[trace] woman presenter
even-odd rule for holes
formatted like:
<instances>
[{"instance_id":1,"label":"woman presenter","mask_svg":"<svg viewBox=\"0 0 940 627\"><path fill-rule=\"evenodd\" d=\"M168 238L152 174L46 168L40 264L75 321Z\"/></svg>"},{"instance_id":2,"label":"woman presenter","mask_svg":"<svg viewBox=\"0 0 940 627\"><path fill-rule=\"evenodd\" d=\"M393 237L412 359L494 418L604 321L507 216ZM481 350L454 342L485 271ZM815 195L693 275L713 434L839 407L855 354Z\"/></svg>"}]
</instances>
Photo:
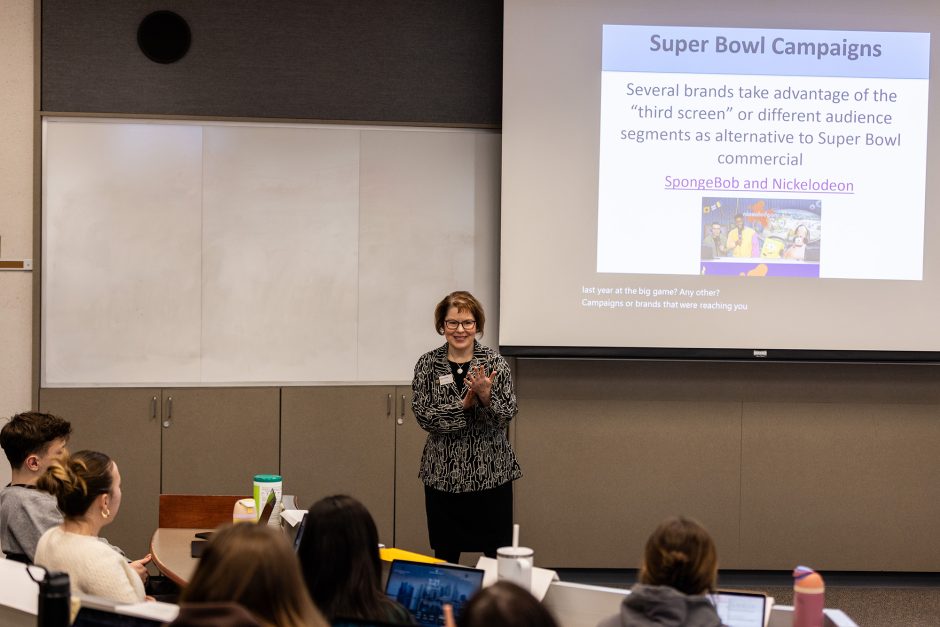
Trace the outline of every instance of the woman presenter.
<instances>
[{"instance_id":1,"label":"woman presenter","mask_svg":"<svg viewBox=\"0 0 940 627\"><path fill-rule=\"evenodd\" d=\"M416 365L413 383L413 409L419 424L428 434L421 460L419 476L425 486L425 498L430 544L438 558L457 563L461 552L480 552L494 558L498 548L512 543L512 481L523 476L507 437L507 426L518 410L510 370L505 360L495 351L477 342L476 337L484 331L485 315L481 305L469 292L459 291L447 295L435 308L435 329L447 339L444 345L421 356Z\"/></svg>"}]
</instances>

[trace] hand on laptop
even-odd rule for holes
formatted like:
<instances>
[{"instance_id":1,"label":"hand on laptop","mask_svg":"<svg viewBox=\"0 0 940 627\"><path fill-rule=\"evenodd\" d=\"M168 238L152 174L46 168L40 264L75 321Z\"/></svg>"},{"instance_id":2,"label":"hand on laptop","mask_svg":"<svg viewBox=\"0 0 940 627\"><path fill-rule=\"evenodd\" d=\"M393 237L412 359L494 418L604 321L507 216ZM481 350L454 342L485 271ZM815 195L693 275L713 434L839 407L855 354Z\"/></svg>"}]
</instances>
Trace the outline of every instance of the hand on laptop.
<instances>
[{"instance_id":1,"label":"hand on laptop","mask_svg":"<svg viewBox=\"0 0 940 627\"><path fill-rule=\"evenodd\" d=\"M445 603L443 605L444 621L444 627L456 627L456 623L454 617L452 604Z\"/></svg>"}]
</instances>

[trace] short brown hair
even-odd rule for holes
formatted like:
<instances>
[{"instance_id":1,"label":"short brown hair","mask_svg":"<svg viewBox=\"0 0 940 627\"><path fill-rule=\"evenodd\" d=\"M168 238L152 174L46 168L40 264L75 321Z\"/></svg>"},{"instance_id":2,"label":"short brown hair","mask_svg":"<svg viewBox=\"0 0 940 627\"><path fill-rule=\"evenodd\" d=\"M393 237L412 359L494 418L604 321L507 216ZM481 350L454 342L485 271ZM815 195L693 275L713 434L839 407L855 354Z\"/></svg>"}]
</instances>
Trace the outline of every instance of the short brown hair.
<instances>
[{"instance_id":1,"label":"short brown hair","mask_svg":"<svg viewBox=\"0 0 940 627\"><path fill-rule=\"evenodd\" d=\"M67 519L79 518L84 515L97 497L102 494L110 494L113 484L113 462L110 457L103 453L93 451L83 450L70 455L67 459L54 461L37 482L37 488L50 493L56 497L58 507Z\"/></svg>"},{"instance_id":2,"label":"short brown hair","mask_svg":"<svg viewBox=\"0 0 940 627\"><path fill-rule=\"evenodd\" d=\"M485 315L483 307L480 303L473 295L466 291L456 291L447 295L436 305L434 314L435 322L435 328L439 335L443 335L445 319L448 311L453 307L460 311L465 311L470 313L476 322L476 333L483 334L485 322Z\"/></svg>"},{"instance_id":3,"label":"short brown hair","mask_svg":"<svg viewBox=\"0 0 940 627\"><path fill-rule=\"evenodd\" d=\"M716 590L717 583L717 552L714 542L706 530L696 521L682 517L674 517L663 521L648 539L640 575L640 582L649 585L669 586L687 595L697 595Z\"/></svg>"},{"instance_id":4,"label":"short brown hair","mask_svg":"<svg viewBox=\"0 0 940 627\"><path fill-rule=\"evenodd\" d=\"M282 627L327 627L327 623L310 599L303 581L298 560L283 534L267 526L244 523L224 526L214 533L204 551L192 579L183 591L180 599L181 603L205 603L234 602L240 604L266 625Z\"/></svg>"},{"instance_id":5,"label":"short brown hair","mask_svg":"<svg viewBox=\"0 0 940 627\"><path fill-rule=\"evenodd\" d=\"M52 442L60 438L67 440L72 430L69 422L51 414L32 411L27 411L13 416L0 430L0 444L12 468L19 469L28 457L34 454L42 454Z\"/></svg>"},{"instance_id":6,"label":"short brown hair","mask_svg":"<svg viewBox=\"0 0 940 627\"><path fill-rule=\"evenodd\" d=\"M476 593L465 607L457 621L458 627L557 627L557 624L550 612L528 591L509 581L499 581Z\"/></svg>"}]
</instances>

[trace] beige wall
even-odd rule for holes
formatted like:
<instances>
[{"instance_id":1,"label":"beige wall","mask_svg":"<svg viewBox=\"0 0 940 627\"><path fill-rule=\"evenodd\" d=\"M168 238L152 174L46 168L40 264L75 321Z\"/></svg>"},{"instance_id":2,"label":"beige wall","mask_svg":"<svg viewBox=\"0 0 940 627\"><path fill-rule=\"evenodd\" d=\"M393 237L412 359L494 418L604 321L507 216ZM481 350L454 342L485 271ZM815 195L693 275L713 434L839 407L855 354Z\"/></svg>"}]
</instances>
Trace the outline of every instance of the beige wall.
<instances>
[{"instance_id":1,"label":"beige wall","mask_svg":"<svg viewBox=\"0 0 940 627\"><path fill-rule=\"evenodd\" d=\"M940 542L934 531L940 515L940 367L934 365L517 360L516 377L520 410L514 443L525 475L516 486L517 520L522 524L524 543L534 548L542 563L562 567L636 567L644 541L660 519L682 513L701 520L715 536L723 569L788 569L802 562L824 570L938 571Z\"/></svg>"},{"instance_id":2,"label":"beige wall","mask_svg":"<svg viewBox=\"0 0 940 627\"><path fill-rule=\"evenodd\" d=\"M34 9L32 0L0 0L0 86L0 170L0 257L7 259L33 258L33 162L34 64L33 31ZM31 405L32 300L32 272L0 271L0 389L0 417L4 418ZM0 486L8 481L9 469L4 457L0 456Z\"/></svg>"}]
</instances>

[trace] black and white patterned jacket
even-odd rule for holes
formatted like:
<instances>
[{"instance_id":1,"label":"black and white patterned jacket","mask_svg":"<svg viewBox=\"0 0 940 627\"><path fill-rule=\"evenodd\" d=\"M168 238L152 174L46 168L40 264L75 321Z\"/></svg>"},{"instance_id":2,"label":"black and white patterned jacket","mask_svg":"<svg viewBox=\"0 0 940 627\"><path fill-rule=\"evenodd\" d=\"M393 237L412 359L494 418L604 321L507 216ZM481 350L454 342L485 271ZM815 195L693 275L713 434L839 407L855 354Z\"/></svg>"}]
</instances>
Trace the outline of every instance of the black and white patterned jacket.
<instances>
[{"instance_id":1,"label":"black and white patterned jacket","mask_svg":"<svg viewBox=\"0 0 940 627\"><path fill-rule=\"evenodd\" d=\"M505 360L493 350L475 341L471 368L482 364L488 374L495 368L497 374L493 382L489 408L478 404L465 411L462 406L463 393L452 381L452 373L447 358L447 344L421 356L415 367L412 407L420 427L429 433L422 456L419 477L428 486L438 490L457 493L490 489L521 477L522 473L506 435L507 426L517 412L516 398L510 370Z\"/></svg>"}]
</instances>

